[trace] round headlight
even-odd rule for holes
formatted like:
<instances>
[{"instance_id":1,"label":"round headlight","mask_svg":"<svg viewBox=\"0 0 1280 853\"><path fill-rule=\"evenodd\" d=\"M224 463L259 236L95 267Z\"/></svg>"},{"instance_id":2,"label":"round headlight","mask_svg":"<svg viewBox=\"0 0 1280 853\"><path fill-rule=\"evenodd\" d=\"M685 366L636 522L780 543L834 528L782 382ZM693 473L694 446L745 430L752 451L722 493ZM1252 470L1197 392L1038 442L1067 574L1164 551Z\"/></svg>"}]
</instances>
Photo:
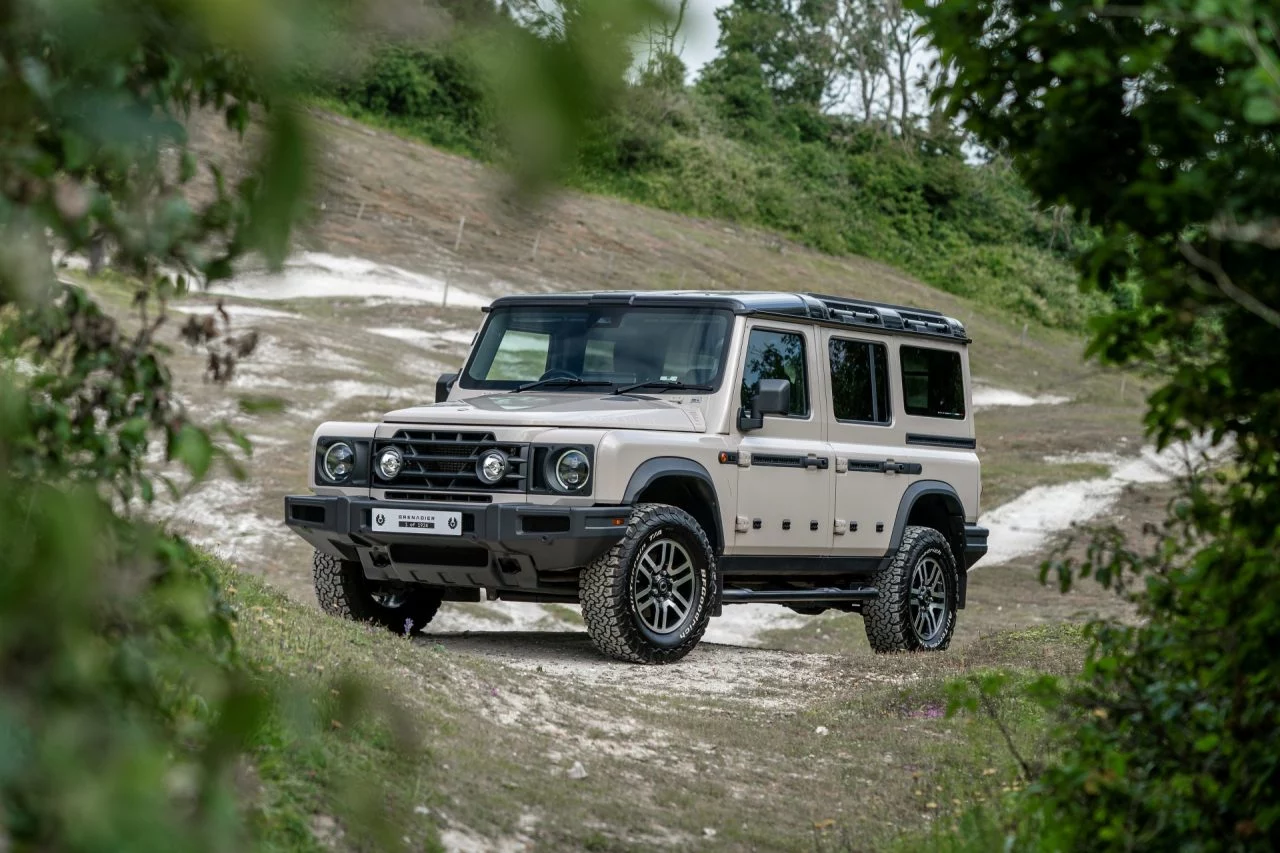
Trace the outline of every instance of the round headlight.
<instances>
[{"instance_id":1,"label":"round headlight","mask_svg":"<svg viewBox=\"0 0 1280 853\"><path fill-rule=\"evenodd\" d=\"M484 454L480 459L477 465L477 474L483 483L492 485L501 481L508 471L508 457L502 452L495 449Z\"/></svg>"},{"instance_id":2,"label":"round headlight","mask_svg":"<svg viewBox=\"0 0 1280 853\"><path fill-rule=\"evenodd\" d=\"M403 467L403 457L398 448L392 447L386 449L379 455L378 466L379 473L383 479L390 480L395 478L401 471Z\"/></svg>"},{"instance_id":3,"label":"round headlight","mask_svg":"<svg viewBox=\"0 0 1280 853\"><path fill-rule=\"evenodd\" d=\"M328 479L334 482L340 482L350 477L355 467L355 455L351 446L344 442L336 442L328 447L324 454L322 462L323 472Z\"/></svg>"},{"instance_id":4,"label":"round headlight","mask_svg":"<svg viewBox=\"0 0 1280 853\"><path fill-rule=\"evenodd\" d=\"M590 471L590 463L585 453L576 449L569 449L560 454L554 465L554 477L559 488L564 491L577 491L584 487L587 483Z\"/></svg>"}]
</instances>

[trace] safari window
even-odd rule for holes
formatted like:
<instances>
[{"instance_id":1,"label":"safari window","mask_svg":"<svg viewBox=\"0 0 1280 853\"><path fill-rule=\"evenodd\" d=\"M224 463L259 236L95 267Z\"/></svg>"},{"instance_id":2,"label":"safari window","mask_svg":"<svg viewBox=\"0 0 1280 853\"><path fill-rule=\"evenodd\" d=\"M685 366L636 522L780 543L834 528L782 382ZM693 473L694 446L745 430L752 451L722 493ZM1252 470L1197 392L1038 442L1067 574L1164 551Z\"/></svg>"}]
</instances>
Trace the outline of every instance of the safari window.
<instances>
[{"instance_id":1,"label":"safari window","mask_svg":"<svg viewBox=\"0 0 1280 853\"><path fill-rule=\"evenodd\" d=\"M954 351L908 346L901 346L901 356L904 407L907 414L941 418L960 419L965 418L965 403L963 377L960 354Z\"/></svg>"}]
</instances>

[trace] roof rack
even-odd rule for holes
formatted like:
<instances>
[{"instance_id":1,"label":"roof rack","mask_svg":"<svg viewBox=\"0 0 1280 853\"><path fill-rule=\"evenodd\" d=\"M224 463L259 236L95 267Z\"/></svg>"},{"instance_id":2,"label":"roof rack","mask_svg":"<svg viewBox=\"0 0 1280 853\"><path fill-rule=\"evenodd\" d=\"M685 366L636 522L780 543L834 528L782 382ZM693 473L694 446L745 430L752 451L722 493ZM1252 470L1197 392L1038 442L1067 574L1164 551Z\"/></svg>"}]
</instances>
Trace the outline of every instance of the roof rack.
<instances>
[{"instance_id":1,"label":"roof rack","mask_svg":"<svg viewBox=\"0 0 1280 853\"><path fill-rule=\"evenodd\" d=\"M811 293L807 295L823 304L829 314L829 319L845 323L888 330L934 335L955 339L967 340L966 330L959 321L934 311L884 303Z\"/></svg>"}]
</instances>

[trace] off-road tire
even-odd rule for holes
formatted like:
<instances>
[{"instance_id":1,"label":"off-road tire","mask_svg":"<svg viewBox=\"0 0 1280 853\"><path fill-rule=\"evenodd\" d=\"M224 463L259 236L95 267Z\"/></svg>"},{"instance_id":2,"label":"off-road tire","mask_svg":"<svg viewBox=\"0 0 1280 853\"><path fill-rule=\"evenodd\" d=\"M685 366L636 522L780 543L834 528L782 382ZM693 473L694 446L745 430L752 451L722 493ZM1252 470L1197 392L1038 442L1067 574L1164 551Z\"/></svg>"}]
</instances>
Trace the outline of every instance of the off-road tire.
<instances>
[{"instance_id":1,"label":"off-road tire","mask_svg":"<svg viewBox=\"0 0 1280 853\"><path fill-rule=\"evenodd\" d=\"M608 551L583 570L580 577L580 597L582 614L593 643L602 653L622 661L647 664L668 664L683 658L700 640L706 629L713 605L718 595L719 579L714 555L706 534L692 516L678 508L663 504L640 504L633 508L624 537ZM688 614L670 634L659 634L647 627L637 609L632 592L636 564L649 546L665 539L677 543L688 555L697 579Z\"/></svg>"},{"instance_id":2,"label":"off-road tire","mask_svg":"<svg viewBox=\"0 0 1280 853\"><path fill-rule=\"evenodd\" d=\"M313 573L316 595L322 610L329 614L355 621L375 624L400 634L419 632L433 619L442 601L442 593L425 587L409 587L403 591L404 598L402 603L394 607L385 606L374 599L376 588L366 577L360 562L344 561L316 550L313 561Z\"/></svg>"},{"instance_id":3,"label":"off-road tire","mask_svg":"<svg viewBox=\"0 0 1280 853\"><path fill-rule=\"evenodd\" d=\"M887 566L874 575L873 585L879 592L878 598L863 605L864 626L873 651L883 653L902 651L940 651L947 648L954 632L958 598L958 568L949 544L941 533L931 527L907 526L904 531L900 546ZM946 609L940 632L923 642L913 624L910 612L912 574L921 562L930 559L937 561L942 566Z\"/></svg>"}]
</instances>

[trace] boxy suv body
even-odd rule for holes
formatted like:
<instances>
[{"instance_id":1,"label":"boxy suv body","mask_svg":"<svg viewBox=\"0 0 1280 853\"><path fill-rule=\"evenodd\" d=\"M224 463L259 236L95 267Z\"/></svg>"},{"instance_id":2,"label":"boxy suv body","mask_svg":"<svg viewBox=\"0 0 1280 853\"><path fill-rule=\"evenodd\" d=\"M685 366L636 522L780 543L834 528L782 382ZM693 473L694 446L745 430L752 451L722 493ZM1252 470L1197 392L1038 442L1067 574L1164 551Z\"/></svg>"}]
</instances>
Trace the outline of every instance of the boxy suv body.
<instances>
[{"instance_id":1,"label":"boxy suv body","mask_svg":"<svg viewBox=\"0 0 1280 853\"><path fill-rule=\"evenodd\" d=\"M772 601L809 614L833 608L863 613L871 644L877 651L945 649L966 596L966 571L986 552L986 531L977 526L980 482L971 404L966 333L960 323L935 312L831 297L785 293L611 292L508 297L494 301L460 374L439 378L435 404L390 412L378 423L325 423L315 431L310 461L312 495L286 497L286 523L315 547L315 583L320 604L330 612L408 632L427 626L441 602L491 600L580 603L591 638L602 652L629 661L665 664L686 655L725 604Z\"/></svg>"}]
</instances>

